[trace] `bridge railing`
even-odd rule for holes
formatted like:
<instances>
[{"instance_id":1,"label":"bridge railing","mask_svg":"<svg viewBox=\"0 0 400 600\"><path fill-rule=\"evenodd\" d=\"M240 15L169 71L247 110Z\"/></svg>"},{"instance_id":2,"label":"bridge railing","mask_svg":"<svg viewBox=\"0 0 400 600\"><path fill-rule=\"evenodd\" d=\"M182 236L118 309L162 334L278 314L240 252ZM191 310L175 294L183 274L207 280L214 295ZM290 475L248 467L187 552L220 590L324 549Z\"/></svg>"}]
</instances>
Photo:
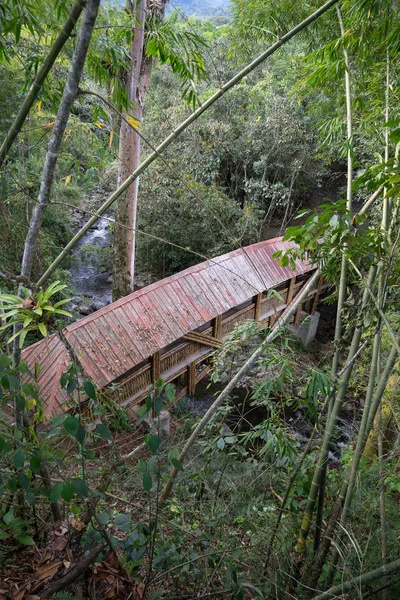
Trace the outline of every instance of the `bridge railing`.
<instances>
[{"instance_id":1,"label":"bridge railing","mask_svg":"<svg viewBox=\"0 0 400 600\"><path fill-rule=\"evenodd\" d=\"M206 376L211 367L208 360L213 351L221 345L226 336L239 324L251 319L262 322L266 327L271 327L280 314L299 292L313 272L293 278L277 288L278 295L266 290L239 306L215 318L203 327L188 334L170 346L158 352L113 383L112 397L127 408L140 403L145 399L154 382L161 377L166 383L175 382L177 389L177 399L194 394L197 383ZM320 295L326 286L321 278L315 288L301 305L292 320L295 324L299 323L304 313L311 314L315 312Z\"/></svg>"}]
</instances>

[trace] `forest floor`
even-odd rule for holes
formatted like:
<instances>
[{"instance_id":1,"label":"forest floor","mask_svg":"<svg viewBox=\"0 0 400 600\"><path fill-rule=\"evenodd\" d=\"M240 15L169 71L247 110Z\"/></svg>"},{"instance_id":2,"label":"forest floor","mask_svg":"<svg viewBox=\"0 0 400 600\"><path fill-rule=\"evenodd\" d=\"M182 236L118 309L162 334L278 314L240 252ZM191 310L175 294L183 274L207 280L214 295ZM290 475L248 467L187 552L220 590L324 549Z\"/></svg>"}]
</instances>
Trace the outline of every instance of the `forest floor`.
<instances>
[{"instance_id":1,"label":"forest floor","mask_svg":"<svg viewBox=\"0 0 400 600\"><path fill-rule=\"evenodd\" d=\"M86 502L78 502L67 515L64 511L64 521L52 525L45 504L38 504L35 513L35 545L27 548L16 545L3 545L1 551L0 584L0 600L39 600L55 582L70 572L101 538L94 522L92 528L92 535L88 535L84 518ZM123 544L115 552L106 547L97 562L89 566L84 573L66 587L65 591L79 598L113 598L120 600L149 598L148 594L162 590L158 598L189 598L206 597L212 600L221 598L221 592L215 595L200 582L189 585L184 574L176 575L174 566L168 568L150 567L148 556L139 568L129 571L125 567ZM157 521L157 544L176 538L176 532L184 536L186 547L192 547L199 555L208 548L199 544L199 530L213 530L213 514L217 500L214 480L218 473L222 477L224 473L218 458L212 477L207 476L200 487L196 483L179 485L171 505ZM155 497L143 492L138 464L142 460L149 460L150 454L147 448L142 448L125 466L117 468L107 493L102 495L97 510L98 515L109 515L111 523L123 515L129 515L129 522L133 524L154 522L158 510ZM113 444L104 441L90 444L91 456L86 463L89 487L97 487L101 475L119 455L125 455L143 444L145 430L131 421L127 429L113 429ZM172 448L181 446L195 422L213 400L221 386L211 385L186 403L180 402L171 415L171 435L163 441L163 457ZM326 325L321 330L321 335L310 348L303 350L299 346L292 358L294 373L304 374L305 366L320 368L322 359L331 353L332 347L326 328L331 327L332 311L328 306L320 321ZM251 541L240 516L230 509L222 509L229 517L230 543L238 543L243 551ZM288 428L301 445L311 430L311 424L300 410L285 415ZM191 459L186 476L203 470L208 460L200 444ZM76 459L74 445L68 446L65 438L63 448L67 453L62 462L71 464L70 476L77 476L80 466ZM129 532L108 524L106 533L126 542ZM228 470L222 482L220 493L223 499L236 472ZM255 410L252 418L246 410L246 421L256 424L265 416ZM267 485L270 478L276 479L282 466L271 472L259 485ZM242 409L237 404L232 410L233 419L225 421L234 430L235 415ZM277 499L272 496L264 502L278 508ZM215 569L215 585L220 588L220 577ZM244 384L251 387L251 376Z\"/></svg>"}]
</instances>

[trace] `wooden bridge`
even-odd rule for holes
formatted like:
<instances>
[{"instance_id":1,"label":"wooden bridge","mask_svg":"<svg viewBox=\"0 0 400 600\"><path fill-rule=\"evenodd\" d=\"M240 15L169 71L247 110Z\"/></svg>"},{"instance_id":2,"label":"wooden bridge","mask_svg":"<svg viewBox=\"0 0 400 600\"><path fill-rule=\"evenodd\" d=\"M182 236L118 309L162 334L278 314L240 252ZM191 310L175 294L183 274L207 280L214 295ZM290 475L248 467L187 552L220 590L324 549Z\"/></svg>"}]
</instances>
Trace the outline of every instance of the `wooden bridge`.
<instances>
[{"instance_id":1,"label":"wooden bridge","mask_svg":"<svg viewBox=\"0 0 400 600\"><path fill-rule=\"evenodd\" d=\"M22 356L32 371L36 363L40 365L38 380L48 416L63 412L68 398L60 386L60 377L72 359L77 361L85 374L93 380L100 389L107 389L125 408L141 402L146 396L153 383L159 379L176 384L178 398L194 393L196 385L210 370L209 357L238 323L253 319L271 326L280 314L299 292L314 270L308 263L297 260L294 272L288 267L280 267L272 257L274 252L293 246L279 237L246 247L197 265L133 293L70 325L58 334L54 334L23 350ZM293 320L297 325L304 316L315 312L323 285L321 279L299 308ZM272 289L277 290L280 297L268 293Z\"/></svg>"}]
</instances>

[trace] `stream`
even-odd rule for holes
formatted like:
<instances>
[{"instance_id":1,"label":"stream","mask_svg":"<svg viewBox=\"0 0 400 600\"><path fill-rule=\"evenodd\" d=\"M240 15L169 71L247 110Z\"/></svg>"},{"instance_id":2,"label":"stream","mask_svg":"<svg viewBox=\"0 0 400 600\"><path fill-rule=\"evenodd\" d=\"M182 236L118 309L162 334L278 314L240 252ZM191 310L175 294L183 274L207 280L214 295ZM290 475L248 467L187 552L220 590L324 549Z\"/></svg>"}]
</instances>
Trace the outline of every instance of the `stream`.
<instances>
[{"instance_id":1,"label":"stream","mask_svg":"<svg viewBox=\"0 0 400 600\"><path fill-rule=\"evenodd\" d=\"M94 246L103 249L112 247L112 241L111 222L106 216L99 219L96 223L82 238L74 250L71 268L71 283L76 293L72 301L72 310L82 315L86 315L107 305L112 302L112 280L111 271L102 269L101 258L94 253L84 252L85 247Z\"/></svg>"}]
</instances>

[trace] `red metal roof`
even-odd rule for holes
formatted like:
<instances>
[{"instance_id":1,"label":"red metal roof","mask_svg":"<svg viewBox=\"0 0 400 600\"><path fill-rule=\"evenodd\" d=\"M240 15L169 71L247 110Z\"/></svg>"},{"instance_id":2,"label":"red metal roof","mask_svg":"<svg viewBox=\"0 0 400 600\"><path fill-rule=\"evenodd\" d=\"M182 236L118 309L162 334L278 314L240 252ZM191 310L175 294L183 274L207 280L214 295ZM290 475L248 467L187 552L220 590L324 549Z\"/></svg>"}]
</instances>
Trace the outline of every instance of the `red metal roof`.
<instances>
[{"instance_id":1,"label":"red metal roof","mask_svg":"<svg viewBox=\"0 0 400 600\"><path fill-rule=\"evenodd\" d=\"M63 330L63 335L87 374L101 388L113 381L156 352L215 317L244 302L258 293L276 286L297 275L301 275L314 268L298 259L294 273L289 267L280 267L271 256L278 250L287 249L293 245L276 238L249 246L201 263L131 294L70 325ZM37 361L41 367L38 381L41 387L41 393L48 405L48 412L52 412L65 398L60 394L59 379L68 362L68 351L57 335L53 335L23 350L22 356L31 369Z\"/></svg>"}]
</instances>

